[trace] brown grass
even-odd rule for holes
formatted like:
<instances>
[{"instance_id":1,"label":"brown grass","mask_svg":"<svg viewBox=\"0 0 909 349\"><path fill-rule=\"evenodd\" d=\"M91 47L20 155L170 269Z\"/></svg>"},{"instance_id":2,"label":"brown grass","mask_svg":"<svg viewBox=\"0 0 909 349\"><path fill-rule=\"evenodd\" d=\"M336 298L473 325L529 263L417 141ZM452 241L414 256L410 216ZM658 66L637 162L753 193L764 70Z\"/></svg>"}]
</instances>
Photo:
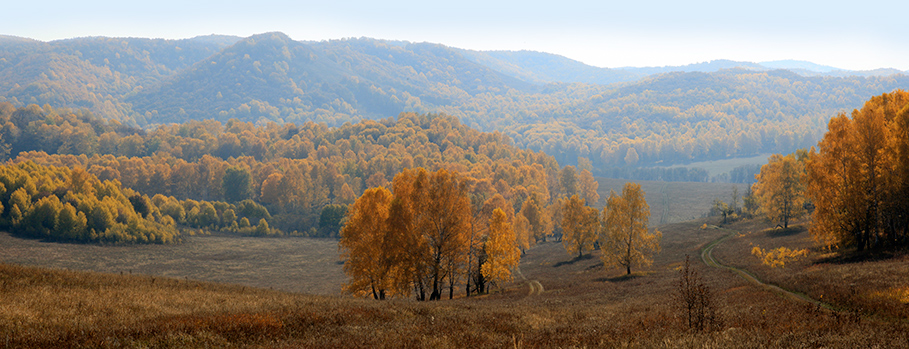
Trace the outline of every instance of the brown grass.
<instances>
[{"instance_id":1,"label":"brown grass","mask_svg":"<svg viewBox=\"0 0 909 349\"><path fill-rule=\"evenodd\" d=\"M713 254L727 264L746 269L761 279L791 290L802 293L848 311L888 318L909 318L909 257L904 251L874 251L859 253L853 250L831 251L818 247L808 231L809 221L801 221L787 229L770 228L770 224L765 221L753 220L728 226L744 233L725 242ZM766 249L781 247L793 249L809 249L809 255L782 268L769 268L749 253L753 245Z\"/></svg>"},{"instance_id":2,"label":"brown grass","mask_svg":"<svg viewBox=\"0 0 909 349\"><path fill-rule=\"evenodd\" d=\"M671 305L677 271L686 253L696 257L699 248L729 231L721 229L700 230L703 220L664 226L663 252L656 256L653 267L633 269L633 276L625 277L622 270L604 270L597 257L576 259L566 253L560 244L551 242L530 249L521 261L522 274L541 283L546 291L530 296L528 283L513 282L485 296L422 303L403 298L384 302L335 296L317 296L154 276L103 274L38 268L0 264L0 347L316 347L525 347L529 348L574 347L903 347L909 345L909 324L880 317L864 317L850 311L827 311L801 303L749 284L729 271L708 268L696 258L692 262L714 293L720 322L716 331L697 333L688 331L681 312ZM714 253L756 268L749 251L736 258L736 248L751 241L743 237L725 241ZM765 248L777 247L771 242L798 242L799 234L768 237L747 234ZM293 243L293 239L262 239L260 243L280 245ZM221 246L216 237L202 237L194 248L207 250L207 239L216 238L214 246ZM264 269L265 278L296 271ZM838 271L835 263L805 266ZM219 258L195 261L202 269L206 263L219 263ZM109 246L62 245L73 248L113 248ZM139 260L159 255L133 252ZM760 271L786 275L792 266L784 270ZM8 257L5 243L1 256Z\"/></svg>"},{"instance_id":3,"label":"brown grass","mask_svg":"<svg viewBox=\"0 0 909 349\"><path fill-rule=\"evenodd\" d=\"M645 198L651 209L650 223L654 226L689 221L703 217L711 209L714 199L719 199L727 203L731 202L732 188L736 185L739 189L739 208L742 204L741 197L745 192L747 187L743 184L715 183L647 181L616 179L597 177L600 199L596 206L602 209L611 190L620 195L622 188L626 182L640 183L645 194Z\"/></svg>"},{"instance_id":4,"label":"brown grass","mask_svg":"<svg viewBox=\"0 0 909 349\"><path fill-rule=\"evenodd\" d=\"M339 261L337 240L304 238L266 238L223 236L186 236L183 243L174 245L119 245L109 246L86 244L51 243L13 237L4 232L0 232L0 262L64 269L93 271L106 273L155 275L173 278L239 284L248 286L311 294L338 295L345 278Z\"/></svg>"}]
</instances>

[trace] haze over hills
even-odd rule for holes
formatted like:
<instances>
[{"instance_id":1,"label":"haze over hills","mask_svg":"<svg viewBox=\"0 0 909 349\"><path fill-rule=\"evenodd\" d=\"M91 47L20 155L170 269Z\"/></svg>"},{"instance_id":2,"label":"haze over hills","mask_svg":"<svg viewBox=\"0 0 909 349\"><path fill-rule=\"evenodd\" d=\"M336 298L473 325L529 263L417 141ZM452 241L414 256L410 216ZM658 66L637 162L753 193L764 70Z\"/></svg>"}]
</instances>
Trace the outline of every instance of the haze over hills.
<instances>
[{"instance_id":1,"label":"haze over hills","mask_svg":"<svg viewBox=\"0 0 909 349\"><path fill-rule=\"evenodd\" d=\"M596 168L675 163L752 155L769 152L788 152L815 144L831 115L858 107L869 96L909 86L909 79L899 71L882 69L868 72L850 72L800 61L752 63L720 60L684 66L610 69L594 67L553 54L527 51L472 51L431 44L361 38L315 42L294 41L282 33L267 33L249 37L209 36L180 40L90 37L46 42L7 36L0 37L0 100L19 106L34 104L87 109L101 116L141 128L195 119L238 120L256 122L321 122L334 126L363 119L387 118L403 111L448 113L461 119L464 124L485 131L498 130L510 136L518 146L549 152L562 164L576 164L579 157L589 158ZM632 150L637 156L635 161L625 160Z\"/></svg>"}]
</instances>

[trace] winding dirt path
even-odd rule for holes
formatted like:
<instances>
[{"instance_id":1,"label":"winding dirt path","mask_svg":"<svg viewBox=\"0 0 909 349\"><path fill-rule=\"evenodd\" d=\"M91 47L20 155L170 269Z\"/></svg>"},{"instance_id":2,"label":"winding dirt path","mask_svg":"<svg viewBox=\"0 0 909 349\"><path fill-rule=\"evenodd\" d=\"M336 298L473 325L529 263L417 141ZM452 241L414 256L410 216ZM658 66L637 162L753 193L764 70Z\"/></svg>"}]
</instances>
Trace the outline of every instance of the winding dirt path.
<instances>
[{"instance_id":1,"label":"winding dirt path","mask_svg":"<svg viewBox=\"0 0 909 349\"><path fill-rule=\"evenodd\" d=\"M529 291L528 296L539 295L543 293L544 289L541 283L537 280L529 280L523 275L521 271L520 266L516 266L515 270L519 277L529 285Z\"/></svg>"},{"instance_id":2,"label":"winding dirt path","mask_svg":"<svg viewBox=\"0 0 909 349\"><path fill-rule=\"evenodd\" d=\"M817 300L800 293L787 290L776 285L764 282L745 270L730 266L725 265L721 263L715 258L712 255L713 250L722 242L736 234L734 231L711 242L701 250L701 259L709 266L716 268L729 270L737 274L744 279L749 282L771 290L786 297L799 301L811 303L827 309L834 310L835 308L829 304Z\"/></svg>"}]
</instances>

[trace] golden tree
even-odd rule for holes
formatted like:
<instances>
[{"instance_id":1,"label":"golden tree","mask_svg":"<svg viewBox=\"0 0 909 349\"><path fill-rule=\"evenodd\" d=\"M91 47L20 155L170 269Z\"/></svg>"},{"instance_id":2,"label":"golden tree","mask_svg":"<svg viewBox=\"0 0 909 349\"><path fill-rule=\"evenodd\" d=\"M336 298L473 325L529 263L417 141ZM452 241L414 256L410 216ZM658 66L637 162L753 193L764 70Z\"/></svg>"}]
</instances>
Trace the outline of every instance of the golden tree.
<instances>
[{"instance_id":1,"label":"golden tree","mask_svg":"<svg viewBox=\"0 0 909 349\"><path fill-rule=\"evenodd\" d=\"M519 212L528 221L532 234L531 234L533 243L543 240L548 236L551 235L550 220L551 219L548 213L540 204L535 195L531 195L524 202Z\"/></svg>"},{"instance_id":2,"label":"golden tree","mask_svg":"<svg viewBox=\"0 0 909 349\"><path fill-rule=\"evenodd\" d=\"M447 278L449 286L449 298L453 298L453 286L460 273L460 268L465 262L468 244L468 236L470 229L470 202L465 188L455 175L442 169L429 175L428 187L422 207L423 213L419 226L429 245L431 259L429 265L432 278L432 293L429 300L440 299L442 287Z\"/></svg>"},{"instance_id":3,"label":"golden tree","mask_svg":"<svg viewBox=\"0 0 909 349\"><path fill-rule=\"evenodd\" d=\"M648 228L650 212L649 207L639 184L629 182L624 185L621 197L611 191L606 206L603 211L603 229L600 238L602 252L601 259L606 267L619 266L626 268L626 273L630 275L632 266L648 266L652 264L652 254L660 251L661 231L655 230L651 233Z\"/></svg>"},{"instance_id":4,"label":"golden tree","mask_svg":"<svg viewBox=\"0 0 909 349\"><path fill-rule=\"evenodd\" d=\"M462 274L469 246L470 220L471 215L469 198L467 197L465 183L455 175L444 169L431 173L422 168L403 170L393 180L395 199L389 219L391 230L402 240L399 245L407 249L407 270L421 300L425 299L425 290L431 289L430 300L440 299L442 290L447 281L449 288L449 297L453 298L454 285Z\"/></svg>"},{"instance_id":5,"label":"golden tree","mask_svg":"<svg viewBox=\"0 0 909 349\"><path fill-rule=\"evenodd\" d=\"M368 189L349 209L347 222L340 232L341 238L339 244L342 251L341 259L345 259L344 270L352 278L345 288L349 292L362 295L371 294L374 299L384 299L389 289L394 293L393 282L390 278L392 271L400 261L396 259L397 255L393 251L396 246L386 241L389 231L388 227L389 207L393 198L391 194L387 189L381 187Z\"/></svg>"},{"instance_id":6,"label":"golden tree","mask_svg":"<svg viewBox=\"0 0 909 349\"><path fill-rule=\"evenodd\" d=\"M579 185L580 192L585 202L594 207L599 201L600 197L598 191L599 184L593 177L590 171L585 169L581 171L578 177Z\"/></svg>"},{"instance_id":7,"label":"golden tree","mask_svg":"<svg viewBox=\"0 0 909 349\"><path fill-rule=\"evenodd\" d=\"M515 244L516 240L515 232L509 222L506 214L502 209L496 208L493 212L489 222L489 234L485 246L487 258L482 267L482 273L486 279L494 283L510 281L512 279L511 270L518 265L520 258L520 251Z\"/></svg>"},{"instance_id":8,"label":"golden tree","mask_svg":"<svg viewBox=\"0 0 909 349\"><path fill-rule=\"evenodd\" d=\"M802 178L805 170L804 162L797 160L795 154L784 156L773 154L768 160L768 164L763 165L760 172L757 176L757 181L753 186L754 195L758 198L761 208L770 220L775 223L782 223L783 228L788 228L789 221L804 215L805 189Z\"/></svg>"},{"instance_id":9,"label":"golden tree","mask_svg":"<svg viewBox=\"0 0 909 349\"><path fill-rule=\"evenodd\" d=\"M905 232L909 226L909 199L909 146L909 93L899 90L892 93L873 97L859 110L854 110L850 118L843 113L831 119L828 125L828 131L818 146L819 150L810 152L807 168L808 192L816 208L813 214L814 221L811 230L816 240L830 247L839 246L854 246L860 250L877 245L898 245L905 240Z\"/></svg>"},{"instance_id":10,"label":"golden tree","mask_svg":"<svg viewBox=\"0 0 909 349\"><path fill-rule=\"evenodd\" d=\"M563 211L561 223L562 231L562 243L568 253L572 255L577 253L579 258L587 251L592 251L597 238L599 226L599 215L596 209L586 206L584 200L575 195L566 200L563 206Z\"/></svg>"}]
</instances>

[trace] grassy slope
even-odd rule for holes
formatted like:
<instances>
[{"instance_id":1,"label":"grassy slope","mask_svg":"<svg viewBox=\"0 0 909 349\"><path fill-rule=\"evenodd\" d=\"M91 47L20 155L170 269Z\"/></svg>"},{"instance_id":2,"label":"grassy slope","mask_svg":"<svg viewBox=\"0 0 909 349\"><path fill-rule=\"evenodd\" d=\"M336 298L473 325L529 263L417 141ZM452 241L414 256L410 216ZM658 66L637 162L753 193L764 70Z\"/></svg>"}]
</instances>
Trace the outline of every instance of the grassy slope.
<instances>
[{"instance_id":1,"label":"grassy slope","mask_svg":"<svg viewBox=\"0 0 909 349\"><path fill-rule=\"evenodd\" d=\"M592 258L572 259L558 243L545 243L529 250L521 262L522 275L545 286L542 294L528 296L528 284L520 280L496 288L492 295L424 303L404 299L381 302L343 297L315 296L149 276L85 273L0 264L0 342L13 347L120 347L127 346L184 347L224 346L285 347L512 347L614 347L619 345L680 347L701 346L735 347L900 346L909 343L906 323L861 317L849 312L826 312L795 302L749 284L727 271L708 269L695 259L694 263L713 291L721 322L713 332L697 334L686 331L677 309L670 306L677 268L687 253L694 256L703 245L730 232L723 229L699 230L703 221L664 225L663 252L656 257L653 267L634 270L633 277L623 277L621 269L604 270L594 252ZM201 237L186 244L204 249L210 238L218 245L217 237ZM294 239L262 239L263 243L287 244ZM734 250L735 243L718 247L716 255ZM74 250L93 246L63 245ZM867 270L879 268L875 262L866 265ZM4 241L4 259L11 241ZM747 261L747 255L738 255L740 261ZM277 270L262 270L265 275Z\"/></svg>"},{"instance_id":2,"label":"grassy slope","mask_svg":"<svg viewBox=\"0 0 909 349\"><path fill-rule=\"evenodd\" d=\"M742 204L741 198L748 187L744 184L648 181L617 179L597 177L599 185L598 192L601 200L595 206L602 209L611 190L621 195L622 188L626 182L632 182L640 184L645 194L645 198L651 209L650 225L659 226L665 224L683 222L703 217L711 209L714 198L730 203L734 185L739 188L739 208Z\"/></svg>"},{"instance_id":3,"label":"grassy slope","mask_svg":"<svg viewBox=\"0 0 909 349\"><path fill-rule=\"evenodd\" d=\"M860 253L850 250L835 253L817 246L807 228L808 222L799 222L788 229L767 229L767 224L756 225L754 221L746 221L729 226L742 233L724 242L722 246L714 251L714 255L730 265L746 269L760 279L841 307L884 318L909 318L909 268L906 268L909 258L907 251L873 251ZM763 264L750 254L754 245L767 250L781 247L809 250L809 255L787 265L783 268L772 268Z\"/></svg>"}]
</instances>

